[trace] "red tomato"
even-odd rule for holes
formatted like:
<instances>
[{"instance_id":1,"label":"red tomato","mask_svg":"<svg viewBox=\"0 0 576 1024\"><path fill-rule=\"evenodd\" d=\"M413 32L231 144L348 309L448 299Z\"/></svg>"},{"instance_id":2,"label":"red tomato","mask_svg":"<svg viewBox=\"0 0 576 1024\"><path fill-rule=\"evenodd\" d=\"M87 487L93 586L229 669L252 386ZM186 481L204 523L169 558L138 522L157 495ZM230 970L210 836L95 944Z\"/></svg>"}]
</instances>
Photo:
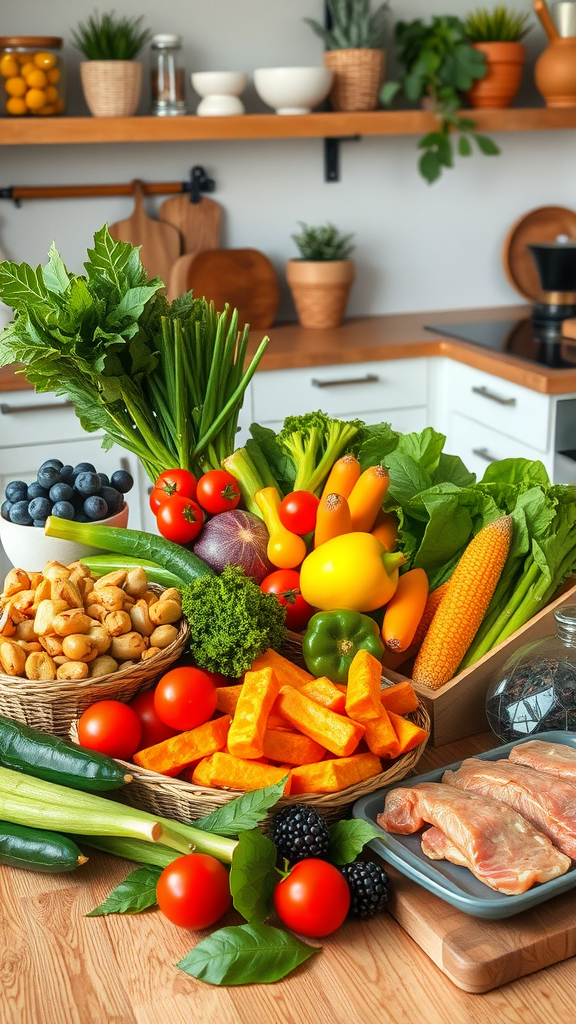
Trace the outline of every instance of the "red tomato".
<instances>
[{"instance_id":1,"label":"red tomato","mask_svg":"<svg viewBox=\"0 0 576 1024\"><path fill-rule=\"evenodd\" d=\"M228 472L221 470L211 470L198 479L197 492L197 499L202 508L212 514L217 514L234 509L238 505L241 496L237 480Z\"/></svg>"},{"instance_id":2,"label":"red tomato","mask_svg":"<svg viewBox=\"0 0 576 1024\"><path fill-rule=\"evenodd\" d=\"M157 479L153 489L162 491L168 498L178 494L183 497L196 498L197 483L196 479L191 472L177 468L176 469L164 471Z\"/></svg>"},{"instance_id":3,"label":"red tomato","mask_svg":"<svg viewBox=\"0 0 576 1024\"><path fill-rule=\"evenodd\" d=\"M296 570L289 569L285 570L278 570L268 575L259 586L264 594L275 594L280 604L286 608L286 627L296 632L303 631L314 612L314 608L303 599L300 590L300 573Z\"/></svg>"},{"instance_id":4,"label":"red tomato","mask_svg":"<svg viewBox=\"0 0 576 1024\"><path fill-rule=\"evenodd\" d=\"M350 902L350 890L344 877L334 865L317 858L308 858L297 863L286 878L276 885L273 898L276 911L284 924L297 933L311 937L321 937L330 934L342 925L348 913Z\"/></svg>"},{"instance_id":5,"label":"red tomato","mask_svg":"<svg viewBox=\"0 0 576 1024\"><path fill-rule=\"evenodd\" d=\"M157 900L160 910L172 923L181 927L197 930L205 928L215 923L228 909L232 900L230 892L228 872L222 864L212 856L200 853L193 853L176 859L162 871L157 884Z\"/></svg>"},{"instance_id":6,"label":"red tomato","mask_svg":"<svg viewBox=\"0 0 576 1024\"><path fill-rule=\"evenodd\" d=\"M177 731L164 723L159 717L154 707L154 687L137 695L129 704L140 720L142 732L137 750L141 750L159 743L176 735Z\"/></svg>"},{"instance_id":7,"label":"red tomato","mask_svg":"<svg viewBox=\"0 0 576 1024\"><path fill-rule=\"evenodd\" d=\"M190 544L199 534L204 521L204 515L198 504L188 497L182 497L177 494L162 503L157 513L157 524L160 534L167 539L182 545Z\"/></svg>"},{"instance_id":8,"label":"red tomato","mask_svg":"<svg viewBox=\"0 0 576 1024\"><path fill-rule=\"evenodd\" d=\"M197 727L210 719L216 708L217 694L211 673L192 666L184 666L171 670L161 677L154 692L154 708L162 722L179 731L186 731Z\"/></svg>"},{"instance_id":9,"label":"red tomato","mask_svg":"<svg viewBox=\"0 0 576 1024\"><path fill-rule=\"evenodd\" d=\"M312 492L300 490L291 492L283 498L279 508L279 516L282 524L291 532L303 536L315 530L319 499Z\"/></svg>"},{"instance_id":10,"label":"red tomato","mask_svg":"<svg viewBox=\"0 0 576 1024\"><path fill-rule=\"evenodd\" d=\"M107 755L124 760L130 759L139 746L142 728L138 716L134 710L126 704L113 700L104 700L92 704L82 715L78 724L78 737L80 745Z\"/></svg>"}]
</instances>

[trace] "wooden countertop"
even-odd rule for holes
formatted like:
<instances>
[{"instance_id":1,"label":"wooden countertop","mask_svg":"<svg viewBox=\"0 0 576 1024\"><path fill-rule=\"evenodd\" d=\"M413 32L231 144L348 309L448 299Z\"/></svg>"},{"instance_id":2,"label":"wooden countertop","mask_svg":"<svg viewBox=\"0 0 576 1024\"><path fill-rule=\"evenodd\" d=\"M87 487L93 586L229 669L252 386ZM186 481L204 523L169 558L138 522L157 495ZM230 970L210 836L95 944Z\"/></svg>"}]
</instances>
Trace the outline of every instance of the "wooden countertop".
<instances>
[{"instance_id":1,"label":"wooden countertop","mask_svg":"<svg viewBox=\"0 0 576 1024\"><path fill-rule=\"evenodd\" d=\"M551 369L541 365L520 360L507 354L495 352L467 342L444 338L425 329L427 323L459 323L471 321L514 319L529 311L528 304L488 308L425 312L347 319L340 328L322 330L304 329L296 323L277 324L268 331L271 342L260 364L260 370L278 370L426 356L444 356L545 394L565 394L576 392L576 369ZM25 389L31 386L22 375L16 375L14 366L0 369L0 392ZM250 351L254 351L265 332L258 329L252 329Z\"/></svg>"},{"instance_id":2,"label":"wooden countertop","mask_svg":"<svg viewBox=\"0 0 576 1024\"><path fill-rule=\"evenodd\" d=\"M220 989L198 982L179 971L174 965L194 944L196 934L174 927L156 909L134 916L84 917L130 872L129 863L92 851L89 863L74 875L47 876L0 866L0 1018L4 1024L184 1024L194 1021L209 1024L391 1024L422 1021L426 1024L491 1024L495 1019L526 1024L563 1024L572 1017L576 987L576 957L482 995L469 995L453 985L385 911L368 922L350 921L323 942L323 951L283 981L274 984ZM424 772L494 746L494 736L485 734L425 752L418 769ZM230 913L223 923L240 923L237 914Z\"/></svg>"}]
</instances>

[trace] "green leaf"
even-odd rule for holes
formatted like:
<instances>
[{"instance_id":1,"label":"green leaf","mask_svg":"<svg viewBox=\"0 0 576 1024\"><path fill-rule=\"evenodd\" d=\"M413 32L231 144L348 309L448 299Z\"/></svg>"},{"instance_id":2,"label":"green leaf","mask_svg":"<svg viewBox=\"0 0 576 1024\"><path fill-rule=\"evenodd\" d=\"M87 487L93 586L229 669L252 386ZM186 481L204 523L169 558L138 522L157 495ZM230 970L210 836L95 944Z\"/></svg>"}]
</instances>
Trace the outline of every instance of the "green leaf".
<instances>
[{"instance_id":1,"label":"green leaf","mask_svg":"<svg viewBox=\"0 0 576 1024\"><path fill-rule=\"evenodd\" d=\"M381 87L379 95L380 102L385 106L390 106L395 97L400 91L402 87L400 82L391 81L387 82Z\"/></svg>"},{"instance_id":2,"label":"green leaf","mask_svg":"<svg viewBox=\"0 0 576 1024\"><path fill-rule=\"evenodd\" d=\"M230 873L230 889L235 909L250 923L263 921L270 915L273 906L272 895L278 880L276 869L277 851L273 842L257 828L240 833L237 846L233 855Z\"/></svg>"},{"instance_id":3,"label":"green leaf","mask_svg":"<svg viewBox=\"0 0 576 1024\"><path fill-rule=\"evenodd\" d=\"M41 266L35 271L26 263L19 265L9 261L2 261L0 265L0 299L12 308L19 310L30 308L36 308L45 309L46 305L51 309L51 300L45 284Z\"/></svg>"},{"instance_id":4,"label":"green leaf","mask_svg":"<svg viewBox=\"0 0 576 1024\"><path fill-rule=\"evenodd\" d=\"M266 816L268 810L274 806L283 795L286 782L285 778L278 783L256 790L248 792L223 806L209 815L194 822L194 827L223 836L232 837L238 836L241 832L253 830Z\"/></svg>"},{"instance_id":5,"label":"green leaf","mask_svg":"<svg viewBox=\"0 0 576 1024\"><path fill-rule=\"evenodd\" d=\"M363 471L370 466L384 465L386 458L397 446L400 435L394 431L389 423L381 423L372 425L367 425L359 433L359 443L352 446Z\"/></svg>"},{"instance_id":6,"label":"green leaf","mask_svg":"<svg viewBox=\"0 0 576 1024\"><path fill-rule=\"evenodd\" d=\"M497 145L488 137L474 133L474 138L479 148L484 155L499 155L501 151Z\"/></svg>"},{"instance_id":7,"label":"green leaf","mask_svg":"<svg viewBox=\"0 0 576 1024\"><path fill-rule=\"evenodd\" d=\"M330 843L328 857L331 862L337 865L342 865L354 861L365 845L373 839L378 837L381 833L375 827L360 819L336 821L330 828Z\"/></svg>"},{"instance_id":8,"label":"green leaf","mask_svg":"<svg viewBox=\"0 0 576 1024\"><path fill-rule=\"evenodd\" d=\"M43 277L45 285L50 291L61 294L65 292L70 284L70 279L60 255L53 242L49 251L49 262L43 270Z\"/></svg>"},{"instance_id":9,"label":"green leaf","mask_svg":"<svg viewBox=\"0 0 576 1024\"><path fill-rule=\"evenodd\" d=\"M429 150L423 154L419 161L418 166L421 174L430 184L437 180L441 175L441 162L436 151Z\"/></svg>"},{"instance_id":10,"label":"green leaf","mask_svg":"<svg viewBox=\"0 0 576 1024\"><path fill-rule=\"evenodd\" d=\"M472 148L471 144L469 140L465 135L461 135L458 140L458 150L460 155L464 157L472 155Z\"/></svg>"},{"instance_id":11,"label":"green leaf","mask_svg":"<svg viewBox=\"0 0 576 1024\"><path fill-rule=\"evenodd\" d=\"M271 926L262 924L248 924L240 926L223 928L204 939L176 965L186 973L198 979L214 985L235 985L255 983L269 983L279 980L319 951L321 947L310 947L292 935Z\"/></svg>"},{"instance_id":12,"label":"green leaf","mask_svg":"<svg viewBox=\"0 0 576 1024\"><path fill-rule=\"evenodd\" d=\"M476 475L468 470L459 456L446 454L441 452L437 467L433 474L432 483L435 485L440 483L449 482L461 488L466 488L476 483Z\"/></svg>"},{"instance_id":13,"label":"green leaf","mask_svg":"<svg viewBox=\"0 0 576 1024\"><path fill-rule=\"evenodd\" d=\"M156 904L156 886L163 869L153 866L142 866L130 873L127 878L112 891L103 903L84 916L91 917L117 913L121 914L126 913L131 914L138 913Z\"/></svg>"}]
</instances>

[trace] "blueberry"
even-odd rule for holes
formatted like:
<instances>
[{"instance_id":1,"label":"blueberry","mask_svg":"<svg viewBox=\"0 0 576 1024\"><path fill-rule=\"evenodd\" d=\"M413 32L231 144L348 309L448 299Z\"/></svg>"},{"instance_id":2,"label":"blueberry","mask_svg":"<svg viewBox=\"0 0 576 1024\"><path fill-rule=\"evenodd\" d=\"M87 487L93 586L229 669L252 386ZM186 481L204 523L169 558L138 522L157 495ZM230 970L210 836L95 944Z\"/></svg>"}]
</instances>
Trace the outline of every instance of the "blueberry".
<instances>
[{"instance_id":1,"label":"blueberry","mask_svg":"<svg viewBox=\"0 0 576 1024\"><path fill-rule=\"evenodd\" d=\"M51 514L56 517L71 520L75 519L75 510L72 504L67 501L59 501L53 505Z\"/></svg>"},{"instance_id":2,"label":"blueberry","mask_svg":"<svg viewBox=\"0 0 576 1024\"><path fill-rule=\"evenodd\" d=\"M10 517L9 513L13 505L13 503L6 499L2 504L0 508L0 513L3 519L10 521Z\"/></svg>"},{"instance_id":3,"label":"blueberry","mask_svg":"<svg viewBox=\"0 0 576 1024\"><path fill-rule=\"evenodd\" d=\"M13 503L25 500L27 497L28 486L25 482L16 480L17 481L12 481L6 486L5 493L6 498Z\"/></svg>"},{"instance_id":4,"label":"blueberry","mask_svg":"<svg viewBox=\"0 0 576 1024\"><path fill-rule=\"evenodd\" d=\"M35 527L44 528L45 524L45 520L43 519L34 519L31 526Z\"/></svg>"},{"instance_id":5,"label":"blueberry","mask_svg":"<svg viewBox=\"0 0 576 1024\"><path fill-rule=\"evenodd\" d=\"M79 493L86 497L97 494L100 490L100 478L96 472L85 471L80 473L76 479L75 483L75 487Z\"/></svg>"},{"instance_id":6,"label":"blueberry","mask_svg":"<svg viewBox=\"0 0 576 1024\"><path fill-rule=\"evenodd\" d=\"M119 491L114 488L105 486L101 488L100 496L106 501L108 508L108 516L116 515L122 508L124 504L124 497Z\"/></svg>"},{"instance_id":7,"label":"blueberry","mask_svg":"<svg viewBox=\"0 0 576 1024\"><path fill-rule=\"evenodd\" d=\"M106 486L107 487L110 485L110 481L108 476L104 473L98 473L98 475L100 479L101 488Z\"/></svg>"},{"instance_id":8,"label":"blueberry","mask_svg":"<svg viewBox=\"0 0 576 1024\"><path fill-rule=\"evenodd\" d=\"M73 489L69 484L60 482L55 484L54 484L49 493L50 500L53 502L64 501L71 502L73 495Z\"/></svg>"},{"instance_id":9,"label":"blueberry","mask_svg":"<svg viewBox=\"0 0 576 1024\"><path fill-rule=\"evenodd\" d=\"M84 472L96 473L95 466L90 463L85 462L77 464L74 468L73 472L76 476Z\"/></svg>"},{"instance_id":10,"label":"blueberry","mask_svg":"<svg viewBox=\"0 0 576 1024\"><path fill-rule=\"evenodd\" d=\"M74 517L74 521L80 523L87 523L92 521L82 512L77 512Z\"/></svg>"},{"instance_id":11,"label":"blueberry","mask_svg":"<svg viewBox=\"0 0 576 1024\"><path fill-rule=\"evenodd\" d=\"M63 462L58 459L49 459L44 462L39 469L43 469L47 467L54 467L60 470L63 466Z\"/></svg>"},{"instance_id":12,"label":"blueberry","mask_svg":"<svg viewBox=\"0 0 576 1024\"><path fill-rule=\"evenodd\" d=\"M120 469L113 474L110 481L111 485L123 494L129 492L133 486L134 482L133 478L130 473Z\"/></svg>"},{"instance_id":13,"label":"blueberry","mask_svg":"<svg viewBox=\"0 0 576 1024\"><path fill-rule=\"evenodd\" d=\"M73 475L73 467L70 465L64 465L60 470L60 478L61 482L69 483L70 479Z\"/></svg>"},{"instance_id":14,"label":"blueberry","mask_svg":"<svg viewBox=\"0 0 576 1024\"><path fill-rule=\"evenodd\" d=\"M52 501L45 497L40 496L30 501L28 508L29 515L35 520L44 520L51 514L52 508Z\"/></svg>"},{"instance_id":15,"label":"blueberry","mask_svg":"<svg viewBox=\"0 0 576 1024\"><path fill-rule=\"evenodd\" d=\"M83 506L84 512L90 520L101 520L106 518L109 515L107 502L101 497L94 495L90 495L85 501Z\"/></svg>"},{"instance_id":16,"label":"blueberry","mask_svg":"<svg viewBox=\"0 0 576 1024\"><path fill-rule=\"evenodd\" d=\"M28 500L21 500L13 504L10 510L10 521L15 524L19 525L28 526L32 524L32 518L28 511Z\"/></svg>"},{"instance_id":17,"label":"blueberry","mask_svg":"<svg viewBox=\"0 0 576 1024\"><path fill-rule=\"evenodd\" d=\"M48 465L40 468L38 471L37 478L38 483L43 487L49 490L52 486L60 481L60 469L52 465Z\"/></svg>"},{"instance_id":18,"label":"blueberry","mask_svg":"<svg viewBox=\"0 0 576 1024\"><path fill-rule=\"evenodd\" d=\"M48 497L48 490L40 485L37 481L35 481L28 485L27 492L27 496L29 500L34 499L38 497Z\"/></svg>"}]
</instances>

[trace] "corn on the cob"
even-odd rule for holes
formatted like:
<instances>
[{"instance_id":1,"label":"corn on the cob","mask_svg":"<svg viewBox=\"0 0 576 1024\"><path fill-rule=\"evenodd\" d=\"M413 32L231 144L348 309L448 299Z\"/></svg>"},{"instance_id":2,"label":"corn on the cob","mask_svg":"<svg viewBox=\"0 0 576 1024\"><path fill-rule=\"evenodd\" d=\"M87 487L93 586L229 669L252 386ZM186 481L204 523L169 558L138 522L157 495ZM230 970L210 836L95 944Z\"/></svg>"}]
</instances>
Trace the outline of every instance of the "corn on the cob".
<instances>
[{"instance_id":1,"label":"corn on the cob","mask_svg":"<svg viewBox=\"0 0 576 1024\"><path fill-rule=\"evenodd\" d=\"M424 611L417 628L413 640L413 644L420 647L427 633L438 608L447 591L449 580L447 580L437 588L429 593Z\"/></svg>"},{"instance_id":2,"label":"corn on the cob","mask_svg":"<svg viewBox=\"0 0 576 1024\"><path fill-rule=\"evenodd\" d=\"M510 544L512 521L511 516L503 516L484 527L468 545L453 574L416 659L413 674L414 681L431 688L436 689L452 678L458 668L480 625L490 602L506 560Z\"/></svg>"}]
</instances>

